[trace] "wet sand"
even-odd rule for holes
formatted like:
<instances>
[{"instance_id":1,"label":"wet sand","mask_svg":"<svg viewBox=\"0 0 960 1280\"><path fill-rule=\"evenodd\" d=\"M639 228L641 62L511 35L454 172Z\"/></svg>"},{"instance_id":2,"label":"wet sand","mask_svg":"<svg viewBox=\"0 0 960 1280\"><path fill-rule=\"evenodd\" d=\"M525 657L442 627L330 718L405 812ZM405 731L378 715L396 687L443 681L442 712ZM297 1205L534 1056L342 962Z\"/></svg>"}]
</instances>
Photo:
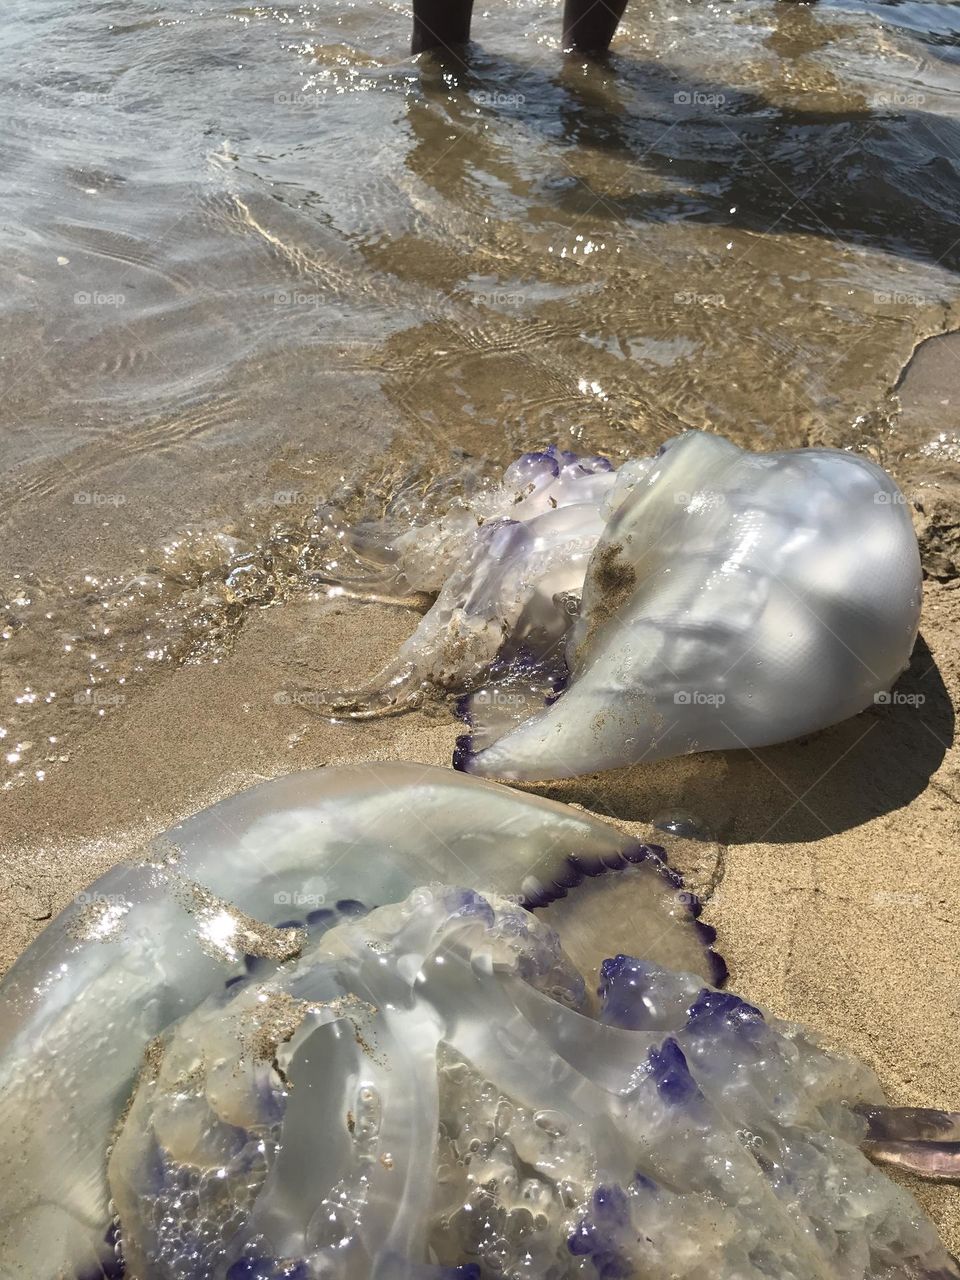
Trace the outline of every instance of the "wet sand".
<instances>
[{"instance_id":1,"label":"wet sand","mask_svg":"<svg viewBox=\"0 0 960 1280\"><path fill-rule=\"evenodd\" d=\"M760 751L702 755L539 788L625 824L645 824L665 810L689 810L712 823L724 843L723 856L694 877L709 898L706 917L717 926L734 988L780 1015L813 1026L833 1045L856 1053L873 1065L895 1103L954 1108L960 1104L960 1007L955 960L960 951L960 820L960 759L952 743L953 708L960 697L960 586L930 582L926 589L922 636L910 671L897 688L912 699L877 709L806 740ZM416 621L413 613L361 603L336 606L304 594L253 616L223 660L174 669L85 739L67 766L52 773L42 786L10 791L0 817L0 847L4 879L2 944L4 965L90 880L174 821L266 776L324 764L389 758L448 764L458 725L444 705L372 723L333 725L298 703L293 693L345 684L375 670ZM955 1187L913 1183L951 1250L960 1251L960 1195Z\"/></svg>"}]
</instances>

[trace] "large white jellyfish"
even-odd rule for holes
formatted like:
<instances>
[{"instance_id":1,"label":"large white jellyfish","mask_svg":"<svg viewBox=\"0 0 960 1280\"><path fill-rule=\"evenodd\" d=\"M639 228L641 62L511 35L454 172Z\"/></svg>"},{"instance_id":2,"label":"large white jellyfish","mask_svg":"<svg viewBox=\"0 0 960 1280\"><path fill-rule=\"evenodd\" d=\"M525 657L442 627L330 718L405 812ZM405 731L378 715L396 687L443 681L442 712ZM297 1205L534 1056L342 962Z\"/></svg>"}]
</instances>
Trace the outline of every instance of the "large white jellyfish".
<instances>
[{"instance_id":1,"label":"large white jellyfish","mask_svg":"<svg viewBox=\"0 0 960 1280\"><path fill-rule=\"evenodd\" d=\"M715 935L658 850L576 810L444 770L420 765L374 764L296 774L261 785L212 807L168 832L144 854L102 877L40 935L0 984L0 1275L33 1279L99 1276L110 1222L105 1153L151 1041L202 1001L254 976L259 981L302 954L330 924L367 908L400 901L420 884L461 882L502 893L568 921L573 938L579 923L564 899L567 889L609 870L630 877L631 907L618 941L674 967L722 980L724 964L711 947Z\"/></svg>"},{"instance_id":2,"label":"large white jellyfish","mask_svg":"<svg viewBox=\"0 0 960 1280\"><path fill-rule=\"evenodd\" d=\"M887 692L908 663L920 619L921 571L916 539L904 498L886 472L860 456L823 448L752 454L717 436L694 431L668 442L655 457L628 462L614 473L603 460L554 451L527 455L507 469L502 486L453 511L449 517L387 539L395 570L405 588L438 591L436 602L394 662L362 691L329 698L332 709L345 716L400 705L429 683L463 693L461 711L472 727L459 744L455 764L470 773L524 780L564 777L696 751L760 746L803 735L856 714ZM377 542L367 527L365 545Z\"/></svg>"},{"instance_id":3,"label":"large white jellyfish","mask_svg":"<svg viewBox=\"0 0 960 1280\"><path fill-rule=\"evenodd\" d=\"M910 1195L890 1182L859 1148L935 1176L955 1176L956 1116L887 1108L872 1073L716 986L724 972L691 900L657 850L577 811L423 765L379 765L296 775L259 786L176 827L142 860L108 874L41 935L0 986L0 1255L5 1280L601 1280L957 1280L958 1270ZM633 945L582 974L564 949L578 899L621 877L631 890L626 919L606 918L596 942Z\"/></svg>"}]
</instances>

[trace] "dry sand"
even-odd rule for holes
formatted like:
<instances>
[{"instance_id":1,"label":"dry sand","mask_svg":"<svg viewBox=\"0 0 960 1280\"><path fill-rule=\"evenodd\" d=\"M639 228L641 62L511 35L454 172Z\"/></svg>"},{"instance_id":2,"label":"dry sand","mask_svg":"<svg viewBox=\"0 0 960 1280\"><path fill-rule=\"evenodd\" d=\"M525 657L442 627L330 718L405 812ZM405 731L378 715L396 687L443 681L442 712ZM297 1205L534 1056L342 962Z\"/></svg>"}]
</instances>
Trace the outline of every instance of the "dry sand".
<instances>
[{"instance_id":1,"label":"dry sand","mask_svg":"<svg viewBox=\"0 0 960 1280\"><path fill-rule=\"evenodd\" d=\"M960 758L953 747L953 708L960 696L960 586L932 582L927 587L921 640L899 692L924 698L874 710L809 739L757 752L716 753L540 788L629 825L679 807L710 821L723 839L724 856L697 878L709 888L707 918L717 925L735 988L784 1017L804 1022L873 1065L894 1102L952 1108L960 1106L960 998L956 982L960 932L958 813ZM444 706L374 723L333 725L286 697L290 692L339 686L375 670L416 621L410 613L377 605L345 604L334 613L319 600L303 597L255 614L221 662L181 667L117 712L40 786L9 793L0 820L5 895L2 961L6 964L93 877L177 819L267 776L322 764L388 758L446 764L459 726ZM960 1253L960 1192L954 1187L915 1183L912 1187L937 1222L948 1247Z\"/></svg>"}]
</instances>

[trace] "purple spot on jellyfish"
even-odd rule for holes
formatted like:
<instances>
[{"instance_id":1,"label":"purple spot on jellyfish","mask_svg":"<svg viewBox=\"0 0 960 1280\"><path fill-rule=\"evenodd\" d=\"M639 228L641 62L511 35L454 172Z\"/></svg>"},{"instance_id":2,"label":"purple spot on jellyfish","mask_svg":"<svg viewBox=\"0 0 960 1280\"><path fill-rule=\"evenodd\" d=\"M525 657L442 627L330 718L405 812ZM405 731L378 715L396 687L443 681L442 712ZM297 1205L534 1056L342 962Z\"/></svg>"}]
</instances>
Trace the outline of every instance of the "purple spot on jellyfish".
<instances>
[{"instance_id":1,"label":"purple spot on jellyfish","mask_svg":"<svg viewBox=\"0 0 960 1280\"><path fill-rule=\"evenodd\" d=\"M632 1030L641 1030L649 1025L651 1016L644 999L649 986L650 966L635 958L621 954L603 961L600 968L600 982L597 993L602 1001L601 1020L608 1024Z\"/></svg>"},{"instance_id":2,"label":"purple spot on jellyfish","mask_svg":"<svg viewBox=\"0 0 960 1280\"><path fill-rule=\"evenodd\" d=\"M469 726L473 727L473 721L471 711L473 696L472 694L464 694L457 698L454 705L454 710L455 716Z\"/></svg>"},{"instance_id":3,"label":"purple spot on jellyfish","mask_svg":"<svg viewBox=\"0 0 960 1280\"><path fill-rule=\"evenodd\" d=\"M713 926L696 919L693 926L700 940L706 947L710 947L717 940L717 929ZM692 899L690 904L691 914L698 916L702 910L702 906L698 900Z\"/></svg>"},{"instance_id":4,"label":"purple spot on jellyfish","mask_svg":"<svg viewBox=\"0 0 960 1280\"><path fill-rule=\"evenodd\" d=\"M560 466L558 460L551 451L556 447L550 445L550 450L544 452L532 451L524 454L506 469L503 477L508 484L516 482L527 483L538 476L548 473L554 477L559 475Z\"/></svg>"},{"instance_id":5,"label":"purple spot on jellyfish","mask_svg":"<svg viewBox=\"0 0 960 1280\"><path fill-rule=\"evenodd\" d=\"M369 909L360 900L343 898L336 902L336 909L341 915L354 917L366 915Z\"/></svg>"},{"instance_id":6,"label":"purple spot on jellyfish","mask_svg":"<svg viewBox=\"0 0 960 1280\"><path fill-rule=\"evenodd\" d=\"M488 927L493 925L495 918L495 912L488 900L482 894L470 889L456 889L446 894L445 905L451 916L457 918L475 918Z\"/></svg>"},{"instance_id":7,"label":"purple spot on jellyfish","mask_svg":"<svg viewBox=\"0 0 960 1280\"><path fill-rule=\"evenodd\" d=\"M590 1220L585 1218L580 1221L568 1239L568 1250L574 1255L579 1257L592 1255L599 1248L599 1241L597 1228Z\"/></svg>"},{"instance_id":8,"label":"purple spot on jellyfish","mask_svg":"<svg viewBox=\"0 0 960 1280\"><path fill-rule=\"evenodd\" d=\"M729 967L721 954L714 950L708 950L707 957L710 967L712 984L716 987L723 987L729 978Z\"/></svg>"},{"instance_id":9,"label":"purple spot on jellyfish","mask_svg":"<svg viewBox=\"0 0 960 1280\"><path fill-rule=\"evenodd\" d=\"M226 1280L273 1280L275 1265L274 1261L263 1256L253 1257L248 1256L234 1262L226 1271Z\"/></svg>"},{"instance_id":10,"label":"purple spot on jellyfish","mask_svg":"<svg viewBox=\"0 0 960 1280\"><path fill-rule=\"evenodd\" d=\"M662 846L639 842L629 842L624 850L624 855L631 863L639 865L648 861L661 863L665 864L665 851Z\"/></svg>"},{"instance_id":11,"label":"purple spot on jellyfish","mask_svg":"<svg viewBox=\"0 0 960 1280\"><path fill-rule=\"evenodd\" d=\"M285 1259L276 1259L261 1255L252 1256L248 1255L232 1264L226 1272L226 1280L310 1280L311 1270L305 1260Z\"/></svg>"},{"instance_id":12,"label":"purple spot on jellyfish","mask_svg":"<svg viewBox=\"0 0 960 1280\"><path fill-rule=\"evenodd\" d=\"M728 1031L741 1035L754 1036L765 1027L765 1020L760 1010L731 993L719 992L704 987L688 1011L687 1031L698 1035L713 1036Z\"/></svg>"},{"instance_id":13,"label":"purple spot on jellyfish","mask_svg":"<svg viewBox=\"0 0 960 1280\"><path fill-rule=\"evenodd\" d=\"M626 1194L621 1187L614 1185L601 1185L596 1188L593 1198L593 1207L596 1217L603 1220L606 1226L626 1227L629 1217L629 1208Z\"/></svg>"},{"instance_id":14,"label":"purple spot on jellyfish","mask_svg":"<svg viewBox=\"0 0 960 1280\"><path fill-rule=\"evenodd\" d=\"M685 1105L701 1095L699 1088L689 1070L686 1059L677 1041L672 1037L668 1037L659 1049L653 1048L649 1051L648 1061L653 1079L660 1097L666 1102L672 1105Z\"/></svg>"},{"instance_id":15,"label":"purple spot on jellyfish","mask_svg":"<svg viewBox=\"0 0 960 1280\"><path fill-rule=\"evenodd\" d=\"M472 749L472 734L465 734L457 737L452 755L452 766L455 771L466 772L470 761L475 754Z\"/></svg>"},{"instance_id":16,"label":"purple spot on jellyfish","mask_svg":"<svg viewBox=\"0 0 960 1280\"><path fill-rule=\"evenodd\" d=\"M628 1280L636 1274L634 1266L616 1247L610 1236L609 1224L604 1223L602 1231L592 1220L584 1218L577 1226L567 1240L567 1248L574 1257L589 1258L600 1280Z\"/></svg>"}]
</instances>

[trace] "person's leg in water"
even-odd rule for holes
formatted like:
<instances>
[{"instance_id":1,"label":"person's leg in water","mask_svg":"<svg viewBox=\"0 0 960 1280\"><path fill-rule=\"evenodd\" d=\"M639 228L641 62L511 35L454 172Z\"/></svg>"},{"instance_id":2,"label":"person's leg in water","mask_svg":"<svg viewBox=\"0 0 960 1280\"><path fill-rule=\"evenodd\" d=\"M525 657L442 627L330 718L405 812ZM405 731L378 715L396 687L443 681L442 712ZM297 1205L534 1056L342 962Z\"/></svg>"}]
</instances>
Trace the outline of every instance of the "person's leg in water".
<instances>
[{"instance_id":1,"label":"person's leg in water","mask_svg":"<svg viewBox=\"0 0 960 1280\"><path fill-rule=\"evenodd\" d=\"M416 54L429 50L453 50L469 41L473 0L413 0L414 18L411 53ZM586 53L602 53L608 48L626 7L627 0L565 0L563 19L563 47Z\"/></svg>"},{"instance_id":2,"label":"person's leg in water","mask_svg":"<svg viewBox=\"0 0 960 1280\"><path fill-rule=\"evenodd\" d=\"M601 53L607 50L626 7L627 0L565 0L563 19L563 47L585 53Z\"/></svg>"},{"instance_id":3,"label":"person's leg in water","mask_svg":"<svg viewBox=\"0 0 960 1280\"><path fill-rule=\"evenodd\" d=\"M429 50L453 50L469 42L473 0L413 0L414 18L411 53L416 54Z\"/></svg>"}]
</instances>

